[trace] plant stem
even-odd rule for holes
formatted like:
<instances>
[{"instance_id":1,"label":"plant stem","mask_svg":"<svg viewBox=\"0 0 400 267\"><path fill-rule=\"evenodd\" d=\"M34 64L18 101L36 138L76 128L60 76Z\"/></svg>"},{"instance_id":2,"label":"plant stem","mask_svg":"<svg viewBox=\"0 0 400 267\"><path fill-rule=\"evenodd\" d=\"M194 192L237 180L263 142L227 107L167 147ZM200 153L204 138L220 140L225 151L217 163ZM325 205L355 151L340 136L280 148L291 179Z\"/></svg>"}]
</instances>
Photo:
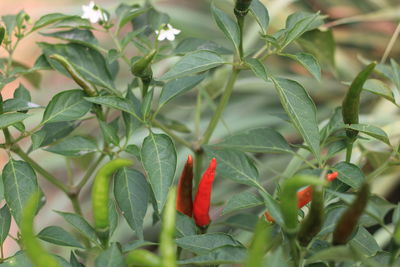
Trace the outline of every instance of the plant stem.
<instances>
[{"instance_id":1,"label":"plant stem","mask_svg":"<svg viewBox=\"0 0 400 267\"><path fill-rule=\"evenodd\" d=\"M349 163L351 162L351 160L353 145L354 141L350 140L349 139L347 144L346 151L346 162Z\"/></svg>"},{"instance_id":2,"label":"plant stem","mask_svg":"<svg viewBox=\"0 0 400 267\"><path fill-rule=\"evenodd\" d=\"M22 158L22 159L28 163L39 173L47 180L55 186L61 190L68 195L69 195L69 191L67 187L51 174L44 169L37 163L24 152L22 150L19 146L14 146L11 148L11 152L12 151Z\"/></svg>"},{"instance_id":3,"label":"plant stem","mask_svg":"<svg viewBox=\"0 0 400 267\"><path fill-rule=\"evenodd\" d=\"M201 144L207 144L209 141L214 131L223 112L226 106L233 91L235 82L236 82L237 77L240 70L233 67L232 72L227 83L223 94L220 102L204 134Z\"/></svg>"},{"instance_id":4,"label":"plant stem","mask_svg":"<svg viewBox=\"0 0 400 267\"><path fill-rule=\"evenodd\" d=\"M244 18L246 17L242 16L236 16L239 28L240 35L239 52L238 50L239 54L240 60L243 61L244 54L243 49L243 36Z\"/></svg>"},{"instance_id":5,"label":"plant stem","mask_svg":"<svg viewBox=\"0 0 400 267\"><path fill-rule=\"evenodd\" d=\"M154 126L161 129L171 137L177 142L180 143L188 148L192 150L192 144L189 142L180 137L175 134L169 129L160 122L155 119L154 118L152 122Z\"/></svg>"},{"instance_id":6,"label":"plant stem","mask_svg":"<svg viewBox=\"0 0 400 267\"><path fill-rule=\"evenodd\" d=\"M399 23L396 28L385 50L380 62L382 64L384 64L392 49L400 33L400 23Z\"/></svg>"}]
</instances>

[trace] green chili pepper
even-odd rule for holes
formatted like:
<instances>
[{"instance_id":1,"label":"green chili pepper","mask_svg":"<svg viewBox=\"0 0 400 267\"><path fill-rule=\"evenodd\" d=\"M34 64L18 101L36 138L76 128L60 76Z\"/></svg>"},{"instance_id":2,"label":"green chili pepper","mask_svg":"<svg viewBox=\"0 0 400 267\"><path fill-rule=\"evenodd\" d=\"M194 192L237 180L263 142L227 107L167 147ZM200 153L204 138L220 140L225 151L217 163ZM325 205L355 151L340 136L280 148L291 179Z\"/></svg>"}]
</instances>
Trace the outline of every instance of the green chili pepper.
<instances>
[{"instance_id":1,"label":"green chili pepper","mask_svg":"<svg viewBox=\"0 0 400 267\"><path fill-rule=\"evenodd\" d=\"M62 56L57 54L53 54L48 57L55 60L59 63L65 68L72 78L84 91L88 96L97 96L98 94L96 90L92 87L93 86L81 77L81 76L75 69L72 65L66 58Z\"/></svg>"},{"instance_id":2,"label":"green chili pepper","mask_svg":"<svg viewBox=\"0 0 400 267\"><path fill-rule=\"evenodd\" d=\"M291 178L286 179L282 185L282 189L280 193L281 207L281 212L285 222L286 227L285 231L289 234L293 234L297 232L298 224L298 211L297 190L302 187L308 185L324 185L328 182L320 180L312 176L298 175Z\"/></svg>"},{"instance_id":3,"label":"green chili pepper","mask_svg":"<svg viewBox=\"0 0 400 267\"><path fill-rule=\"evenodd\" d=\"M153 49L153 50L149 52L150 53L146 55L135 62L133 64L131 68L131 73L138 77L143 78L147 77L152 76L152 73L150 65L152 61L157 53L157 50Z\"/></svg>"},{"instance_id":4,"label":"green chili pepper","mask_svg":"<svg viewBox=\"0 0 400 267\"><path fill-rule=\"evenodd\" d=\"M342 104L342 112L343 120L345 124L357 124L359 121L359 104L360 96L363 86L365 82L376 66L375 61L364 68L356 77L351 84ZM346 129L346 134L349 138L353 139L358 135L358 131L351 129Z\"/></svg>"},{"instance_id":5,"label":"green chili pepper","mask_svg":"<svg viewBox=\"0 0 400 267\"><path fill-rule=\"evenodd\" d=\"M99 237L103 242L108 239L109 223L109 212L108 208L109 196L109 189L110 177L114 172L120 168L129 166L133 164L131 160L119 158L108 162L104 166L100 168L96 175L93 185L92 190L92 201L93 215L96 229L99 235Z\"/></svg>"},{"instance_id":6,"label":"green chili pepper","mask_svg":"<svg viewBox=\"0 0 400 267\"><path fill-rule=\"evenodd\" d=\"M313 238L314 236L318 234L322 227L324 219L324 204L323 191L321 187L313 187L313 193L311 205L310 210L305 219L302 221L299 232L297 237L301 246L307 246Z\"/></svg>"},{"instance_id":7,"label":"green chili pepper","mask_svg":"<svg viewBox=\"0 0 400 267\"><path fill-rule=\"evenodd\" d=\"M29 199L26 205L23 210L22 221L20 227L22 238L22 243L26 251L27 255L33 264L38 267L60 267L59 263L57 262L55 258L48 253L41 245L36 236L34 232L33 225L34 218L40 201L40 193L38 192L32 195Z\"/></svg>"},{"instance_id":8,"label":"green chili pepper","mask_svg":"<svg viewBox=\"0 0 400 267\"><path fill-rule=\"evenodd\" d=\"M174 186L170 191L167 200L163 214L162 219L162 227L160 237L160 246L161 262L161 266L166 267L173 267L177 266L176 259L176 251L177 249L175 241L175 233L176 211L176 189Z\"/></svg>"},{"instance_id":9,"label":"green chili pepper","mask_svg":"<svg viewBox=\"0 0 400 267\"><path fill-rule=\"evenodd\" d=\"M347 243L353 232L356 229L358 221L367 205L369 194L369 183L364 183L359 191L355 200L346 210L342 215L336 225L333 234L333 238L332 245L343 245Z\"/></svg>"},{"instance_id":10,"label":"green chili pepper","mask_svg":"<svg viewBox=\"0 0 400 267\"><path fill-rule=\"evenodd\" d=\"M236 0L234 11L235 15L240 17L244 17L248 13L250 5L251 5L252 0Z\"/></svg>"},{"instance_id":11,"label":"green chili pepper","mask_svg":"<svg viewBox=\"0 0 400 267\"><path fill-rule=\"evenodd\" d=\"M161 267L161 261L159 257L153 253L147 250L141 249L130 251L126 258L126 262L128 266L135 266L154 267Z\"/></svg>"},{"instance_id":12,"label":"green chili pepper","mask_svg":"<svg viewBox=\"0 0 400 267\"><path fill-rule=\"evenodd\" d=\"M258 222L256 226L251 244L249 248L248 254L246 262L244 266L249 267L260 267L265 266L265 255L268 247L271 240L270 235L270 230L271 224L267 223L265 219L261 217Z\"/></svg>"}]
</instances>

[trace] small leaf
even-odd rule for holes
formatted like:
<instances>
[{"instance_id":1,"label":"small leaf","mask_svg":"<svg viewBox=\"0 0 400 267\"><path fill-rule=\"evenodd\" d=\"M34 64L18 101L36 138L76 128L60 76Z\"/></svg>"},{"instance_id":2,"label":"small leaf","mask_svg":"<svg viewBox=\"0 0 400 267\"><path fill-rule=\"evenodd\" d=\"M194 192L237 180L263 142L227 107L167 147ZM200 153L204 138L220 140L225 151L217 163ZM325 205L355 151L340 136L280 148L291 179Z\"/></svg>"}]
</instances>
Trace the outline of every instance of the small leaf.
<instances>
[{"instance_id":1,"label":"small leaf","mask_svg":"<svg viewBox=\"0 0 400 267\"><path fill-rule=\"evenodd\" d=\"M391 59L392 75L392 80L396 87L399 92L400 92L400 65L393 59Z\"/></svg>"},{"instance_id":2,"label":"small leaf","mask_svg":"<svg viewBox=\"0 0 400 267\"><path fill-rule=\"evenodd\" d=\"M186 264L203 265L201 266L208 265L232 264L236 263L237 264L243 263L246 258L247 252L246 248L228 246L224 246L214 250L206 254L192 258L178 261L178 264Z\"/></svg>"},{"instance_id":3,"label":"small leaf","mask_svg":"<svg viewBox=\"0 0 400 267\"><path fill-rule=\"evenodd\" d=\"M63 20L69 18L74 17L74 16L62 14L63 13L52 13L43 16L37 20L31 30L31 32L32 32L39 29L44 27L50 24L52 24L61 20Z\"/></svg>"},{"instance_id":4,"label":"small leaf","mask_svg":"<svg viewBox=\"0 0 400 267\"><path fill-rule=\"evenodd\" d=\"M112 243L110 247L109 247L97 257L95 263L95 267L125 267L126 265L124 258L117 244L116 243Z\"/></svg>"},{"instance_id":5,"label":"small leaf","mask_svg":"<svg viewBox=\"0 0 400 267\"><path fill-rule=\"evenodd\" d=\"M119 208L132 230L134 230L141 240L143 238L143 222L147 209L149 198L149 186L143 174L136 170L128 168L123 168L116 173L114 181L114 195Z\"/></svg>"},{"instance_id":6,"label":"small leaf","mask_svg":"<svg viewBox=\"0 0 400 267\"><path fill-rule=\"evenodd\" d=\"M244 213L239 213L241 214L236 214L226 219L223 223L225 225L229 226L233 228L241 229L247 231L253 232L257 222L259 218L258 216L254 214Z\"/></svg>"},{"instance_id":7,"label":"small leaf","mask_svg":"<svg viewBox=\"0 0 400 267\"><path fill-rule=\"evenodd\" d=\"M98 151L98 148L96 142L92 139L86 138L88 137L78 136L71 136L64 139L60 142L52 146L45 149L47 151L58 154L66 156L82 156L86 154Z\"/></svg>"},{"instance_id":8,"label":"small leaf","mask_svg":"<svg viewBox=\"0 0 400 267\"><path fill-rule=\"evenodd\" d=\"M36 132L31 136L32 144L32 151L40 147L46 146L51 144L67 136L75 129L80 125L74 121L70 121L68 122L62 122L48 123L43 126L40 130Z\"/></svg>"},{"instance_id":9,"label":"small leaf","mask_svg":"<svg viewBox=\"0 0 400 267\"><path fill-rule=\"evenodd\" d=\"M4 114L1 114L0 117L0 129L10 126L14 124L22 121L29 117L30 115L22 113L8 113Z\"/></svg>"},{"instance_id":10,"label":"small leaf","mask_svg":"<svg viewBox=\"0 0 400 267\"><path fill-rule=\"evenodd\" d=\"M3 112L5 113L9 112L22 111L26 111L32 109L41 108L43 107L39 105L22 99L17 99L13 98L15 99L7 99L7 100L3 102Z\"/></svg>"},{"instance_id":11,"label":"small leaf","mask_svg":"<svg viewBox=\"0 0 400 267\"><path fill-rule=\"evenodd\" d=\"M163 88L160 96L159 103L160 107L174 98L185 93L196 86L197 85L207 76L203 74L203 75L190 76L172 80L166 83Z\"/></svg>"},{"instance_id":12,"label":"small leaf","mask_svg":"<svg viewBox=\"0 0 400 267\"><path fill-rule=\"evenodd\" d=\"M255 18L261 29L263 34L267 34L267 31L269 23L269 14L267 9L263 3L259 0L252 0L250 7L250 11L253 15Z\"/></svg>"},{"instance_id":13,"label":"small leaf","mask_svg":"<svg viewBox=\"0 0 400 267\"><path fill-rule=\"evenodd\" d=\"M37 178L35 173L32 167L27 163L23 161L18 161L10 159L3 169L2 177L4 186L4 193L5 199L12 215L18 225L21 223L21 219L23 210L32 195L40 190L37 182Z\"/></svg>"},{"instance_id":14,"label":"small leaf","mask_svg":"<svg viewBox=\"0 0 400 267\"><path fill-rule=\"evenodd\" d=\"M63 31L59 31L48 33L41 33L41 35L49 37L57 38L63 40L84 45L95 49L98 49L97 44L98 46L98 41L90 30L86 30L78 29L74 28L69 30Z\"/></svg>"},{"instance_id":15,"label":"small leaf","mask_svg":"<svg viewBox=\"0 0 400 267\"><path fill-rule=\"evenodd\" d=\"M177 245L182 248L190 251L197 254L202 254L210 252L218 248L228 245L234 247L244 247L240 242L236 240L230 235L223 233L206 233L208 234L188 236L176 239Z\"/></svg>"},{"instance_id":16,"label":"small leaf","mask_svg":"<svg viewBox=\"0 0 400 267\"><path fill-rule=\"evenodd\" d=\"M133 8L129 10L125 10L123 13L118 15L119 20L118 25L118 31L128 23L137 17L150 10L149 6L144 8Z\"/></svg>"},{"instance_id":17,"label":"small leaf","mask_svg":"<svg viewBox=\"0 0 400 267\"><path fill-rule=\"evenodd\" d=\"M364 83L363 90L364 90L368 91L376 95L381 96L395 104L396 104L395 101L394 96L392 91L386 84L379 80L375 79L369 79Z\"/></svg>"},{"instance_id":18,"label":"small leaf","mask_svg":"<svg viewBox=\"0 0 400 267\"><path fill-rule=\"evenodd\" d=\"M246 61L247 65L249 66L256 76L268 82L269 81L268 77L268 73L266 68L264 64L258 59L254 58L247 58Z\"/></svg>"},{"instance_id":19,"label":"small leaf","mask_svg":"<svg viewBox=\"0 0 400 267\"><path fill-rule=\"evenodd\" d=\"M205 71L216 67L221 65L226 62L217 54L213 52L201 50L186 55L179 60L171 69L160 78L160 80L165 80L174 79Z\"/></svg>"},{"instance_id":20,"label":"small leaf","mask_svg":"<svg viewBox=\"0 0 400 267\"><path fill-rule=\"evenodd\" d=\"M51 243L62 246L68 246L72 247L83 248L81 244L76 240L76 238L62 228L58 226L50 226L45 228L38 234L38 238L39 238L50 243Z\"/></svg>"},{"instance_id":21,"label":"small leaf","mask_svg":"<svg viewBox=\"0 0 400 267\"><path fill-rule=\"evenodd\" d=\"M377 252L382 250L373 236L363 227L359 227L356 234L349 242L350 245L358 249L362 254L370 257L376 255Z\"/></svg>"},{"instance_id":22,"label":"small leaf","mask_svg":"<svg viewBox=\"0 0 400 267\"><path fill-rule=\"evenodd\" d=\"M343 162L339 162L339 163L333 166L333 170L337 171L338 173L338 177L337 179L355 189L359 189L365 178L365 177L361 170L360 171L359 167L351 163Z\"/></svg>"},{"instance_id":23,"label":"small leaf","mask_svg":"<svg viewBox=\"0 0 400 267\"><path fill-rule=\"evenodd\" d=\"M217 53L218 54L230 54L233 52L229 50L212 41L208 40L204 40L196 38L187 38L185 39L184 39L179 43L175 49L175 53L178 55L183 55L187 53L196 51L201 50L206 50Z\"/></svg>"},{"instance_id":24,"label":"small leaf","mask_svg":"<svg viewBox=\"0 0 400 267\"><path fill-rule=\"evenodd\" d=\"M77 89L73 90L64 91L55 95L49 103L45 110L42 121L42 124L53 122L57 122L75 120L80 118L86 114L91 108L92 104L84 99L85 93L81 90Z\"/></svg>"},{"instance_id":25,"label":"small leaf","mask_svg":"<svg viewBox=\"0 0 400 267\"><path fill-rule=\"evenodd\" d=\"M222 212L222 215L244 209L251 208L264 205L264 199L259 196L253 193L249 192L243 192L241 193L236 195L231 198L225 206Z\"/></svg>"},{"instance_id":26,"label":"small leaf","mask_svg":"<svg viewBox=\"0 0 400 267\"><path fill-rule=\"evenodd\" d=\"M264 153L282 153L280 152L293 153L290 147L282 135L273 129L269 128L257 128L259 129L254 129L232 135L225 138L221 142L214 145L213 146L218 148L222 148L238 150L245 152Z\"/></svg>"},{"instance_id":27,"label":"small leaf","mask_svg":"<svg viewBox=\"0 0 400 267\"><path fill-rule=\"evenodd\" d=\"M11 215L8 206L5 204L0 210L0 246L3 246L3 243L4 241L7 237L9 233L11 222Z\"/></svg>"},{"instance_id":28,"label":"small leaf","mask_svg":"<svg viewBox=\"0 0 400 267\"><path fill-rule=\"evenodd\" d=\"M181 237L187 236L196 235L197 231L197 228L195 224L193 219L179 212L177 212L176 217L176 234L178 238Z\"/></svg>"},{"instance_id":29,"label":"small leaf","mask_svg":"<svg viewBox=\"0 0 400 267\"><path fill-rule=\"evenodd\" d=\"M252 161L249 159L245 153L239 151L224 149L226 150L217 150L209 146L205 146L204 149L206 153L208 158L210 159L215 157L217 160L217 175L230 179L236 182L252 186L258 186L258 172Z\"/></svg>"},{"instance_id":30,"label":"small leaf","mask_svg":"<svg viewBox=\"0 0 400 267\"><path fill-rule=\"evenodd\" d=\"M59 215L63 217L72 227L83 235L87 237L92 241L97 242L97 236L95 231L85 219L80 216L76 214L72 213L57 211L56 211Z\"/></svg>"},{"instance_id":31,"label":"small leaf","mask_svg":"<svg viewBox=\"0 0 400 267\"><path fill-rule=\"evenodd\" d=\"M302 65L319 81L321 80L321 69L316 59L313 55L305 53L299 52L301 53L291 54L281 54L298 62Z\"/></svg>"},{"instance_id":32,"label":"small leaf","mask_svg":"<svg viewBox=\"0 0 400 267\"><path fill-rule=\"evenodd\" d=\"M156 202L157 209L160 215L166 202L167 195L172 184L173 183L176 166L177 157L174 145L170 137L163 134L156 134L150 133L144 140L141 151L141 157L143 166L147 174Z\"/></svg>"},{"instance_id":33,"label":"small leaf","mask_svg":"<svg viewBox=\"0 0 400 267\"><path fill-rule=\"evenodd\" d=\"M215 20L219 28L224 32L225 36L229 38L233 43L235 47L236 51L239 51L240 39L240 30L238 24L228 15L221 10L219 9L212 3L211 8L212 13Z\"/></svg>"},{"instance_id":34,"label":"small leaf","mask_svg":"<svg viewBox=\"0 0 400 267\"><path fill-rule=\"evenodd\" d=\"M99 119L99 123L101 131L106 142L110 142L116 146L118 146L120 141L118 136L117 129L112 126L112 125L100 120Z\"/></svg>"},{"instance_id":35,"label":"small leaf","mask_svg":"<svg viewBox=\"0 0 400 267\"><path fill-rule=\"evenodd\" d=\"M346 128L350 128L351 129L356 130L372 137L385 143L390 146L390 142L388 137L386 133L381 129L377 127L371 125L363 124L349 124L351 125L346 125Z\"/></svg>"}]
</instances>

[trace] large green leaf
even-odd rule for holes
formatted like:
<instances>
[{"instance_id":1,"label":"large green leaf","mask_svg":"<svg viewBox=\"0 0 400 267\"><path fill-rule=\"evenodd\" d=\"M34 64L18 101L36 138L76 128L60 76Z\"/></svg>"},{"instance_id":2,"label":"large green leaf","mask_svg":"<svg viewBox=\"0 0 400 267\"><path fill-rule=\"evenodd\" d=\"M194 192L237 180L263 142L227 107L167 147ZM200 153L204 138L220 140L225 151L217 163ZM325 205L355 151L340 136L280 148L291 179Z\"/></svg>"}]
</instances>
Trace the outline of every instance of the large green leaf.
<instances>
[{"instance_id":1,"label":"large green leaf","mask_svg":"<svg viewBox=\"0 0 400 267\"><path fill-rule=\"evenodd\" d=\"M141 157L143 166L147 174L155 198L157 209L160 214L165 204L168 192L173 182L176 166L177 157L174 145L170 137L164 134L156 134L150 133L144 140L141 151Z\"/></svg>"},{"instance_id":2,"label":"large green leaf","mask_svg":"<svg viewBox=\"0 0 400 267\"><path fill-rule=\"evenodd\" d=\"M97 50L80 44L57 44L39 43L39 45L42 49L52 67L65 75L69 76L66 70L56 61L48 57L54 54L58 54L65 57L82 77L95 84L108 89L115 94L116 92L110 68L102 54L100 54Z\"/></svg>"},{"instance_id":3,"label":"large green leaf","mask_svg":"<svg viewBox=\"0 0 400 267\"><path fill-rule=\"evenodd\" d=\"M247 250L245 248L229 246L225 246L216 249L206 254L188 259L178 261L179 264L190 264L204 266L226 264L231 264L235 263L238 264L242 263L245 259L247 254Z\"/></svg>"},{"instance_id":4,"label":"large green leaf","mask_svg":"<svg viewBox=\"0 0 400 267\"><path fill-rule=\"evenodd\" d=\"M392 91L390 87L383 82L377 79L368 79L364 84L363 89L379 96L381 96L385 98L395 104L396 104L394 96Z\"/></svg>"},{"instance_id":5,"label":"large green leaf","mask_svg":"<svg viewBox=\"0 0 400 267\"><path fill-rule=\"evenodd\" d=\"M236 240L230 235L223 233L206 233L208 234L188 236L176 239L177 245L182 248L190 251L197 254L203 254L211 251L217 248L229 245L235 247L244 247L240 242Z\"/></svg>"},{"instance_id":6,"label":"large green leaf","mask_svg":"<svg viewBox=\"0 0 400 267\"><path fill-rule=\"evenodd\" d=\"M42 124L53 122L69 121L78 119L85 115L91 108L92 104L84 99L85 93L81 90L77 89L75 90L70 90L61 92L55 95L49 103L45 110L42 121Z\"/></svg>"},{"instance_id":7,"label":"large green leaf","mask_svg":"<svg viewBox=\"0 0 400 267\"><path fill-rule=\"evenodd\" d=\"M45 149L47 151L58 154L66 156L83 156L83 155L97 151L98 149L96 142L92 139L86 138L88 137L78 136L71 136L64 139L60 142L56 144Z\"/></svg>"},{"instance_id":8,"label":"large green leaf","mask_svg":"<svg viewBox=\"0 0 400 267\"><path fill-rule=\"evenodd\" d=\"M112 243L110 247L109 247L99 255L96 259L95 263L95 267L125 267L127 266L125 262L124 258L120 250L120 249L116 243Z\"/></svg>"},{"instance_id":9,"label":"large green leaf","mask_svg":"<svg viewBox=\"0 0 400 267\"><path fill-rule=\"evenodd\" d=\"M264 205L264 201L263 198L251 192L246 191L235 195L231 198L225 206L222 212L223 215L240 210Z\"/></svg>"},{"instance_id":10,"label":"large green leaf","mask_svg":"<svg viewBox=\"0 0 400 267\"><path fill-rule=\"evenodd\" d=\"M40 130L36 132L31 136L32 144L32 151L40 147L46 146L51 144L62 138L67 136L75 129L80 125L74 121L70 121L68 122L62 122L48 123L43 126Z\"/></svg>"},{"instance_id":11,"label":"large green leaf","mask_svg":"<svg viewBox=\"0 0 400 267\"><path fill-rule=\"evenodd\" d=\"M17 99L13 98L15 99L7 99L3 104L3 112L7 112L24 111L32 109L40 108L43 107L39 105L22 99Z\"/></svg>"},{"instance_id":12,"label":"large green leaf","mask_svg":"<svg viewBox=\"0 0 400 267\"><path fill-rule=\"evenodd\" d=\"M79 243L75 237L68 232L62 228L58 226L50 226L45 228L39 232L38 237L39 238L50 243L62 246L68 246L72 247L83 248L81 244Z\"/></svg>"},{"instance_id":13,"label":"large green leaf","mask_svg":"<svg viewBox=\"0 0 400 267\"><path fill-rule=\"evenodd\" d=\"M217 54L213 52L204 50L200 50L192 53L187 54L183 57L166 73L159 79L164 80L174 79L205 71L216 67L221 65L226 62Z\"/></svg>"},{"instance_id":14,"label":"large green leaf","mask_svg":"<svg viewBox=\"0 0 400 267\"><path fill-rule=\"evenodd\" d=\"M7 205L5 204L0 210L0 246L2 246L4 241L7 237L10 229L11 221L11 216L10 211Z\"/></svg>"},{"instance_id":15,"label":"large green leaf","mask_svg":"<svg viewBox=\"0 0 400 267\"><path fill-rule=\"evenodd\" d=\"M272 78L274 84L277 90L281 103L292 122L303 138L316 158L320 161L320 139L318 125L316 117L316 109L314 103L302 85L295 81L287 79L278 79Z\"/></svg>"},{"instance_id":16,"label":"large green leaf","mask_svg":"<svg viewBox=\"0 0 400 267\"><path fill-rule=\"evenodd\" d=\"M66 212L56 211L59 215L63 217L72 227L80 233L88 238L92 241L97 242L97 236L95 231L93 228L85 219L78 215L73 213Z\"/></svg>"},{"instance_id":17,"label":"large green leaf","mask_svg":"<svg viewBox=\"0 0 400 267\"><path fill-rule=\"evenodd\" d=\"M37 182L37 178L35 173L32 167L27 163L23 161L18 161L10 159L3 169L2 177L4 186L4 196L11 213L17 224L20 224L23 210L25 206L28 202L32 194L36 193L40 190Z\"/></svg>"},{"instance_id":18,"label":"large green leaf","mask_svg":"<svg viewBox=\"0 0 400 267\"><path fill-rule=\"evenodd\" d=\"M186 215L179 212L177 212L176 217L176 235L178 238L181 237L187 236L196 235L197 231L197 227L194 222L194 220L190 217Z\"/></svg>"},{"instance_id":19,"label":"large green leaf","mask_svg":"<svg viewBox=\"0 0 400 267\"><path fill-rule=\"evenodd\" d=\"M350 186L355 189L358 189L362 184L365 178L364 174L362 172L359 167L351 163L344 162L340 162L333 166L333 170L337 171L338 173L338 180Z\"/></svg>"},{"instance_id":20,"label":"large green leaf","mask_svg":"<svg viewBox=\"0 0 400 267\"><path fill-rule=\"evenodd\" d=\"M281 54L298 62L302 65L319 81L321 80L321 69L316 58L312 55L307 53L299 52L300 53L292 54Z\"/></svg>"},{"instance_id":21,"label":"large green leaf","mask_svg":"<svg viewBox=\"0 0 400 267\"><path fill-rule=\"evenodd\" d=\"M368 256L372 256L376 255L377 252L382 250L373 236L363 227L359 227L356 234L355 235L348 243L354 247L355 247L365 255Z\"/></svg>"},{"instance_id":22,"label":"large green leaf","mask_svg":"<svg viewBox=\"0 0 400 267\"><path fill-rule=\"evenodd\" d=\"M259 186L258 179L259 174L253 162L248 158L246 154L240 151L230 150L226 149L222 150L213 149L215 148L209 146L205 146L204 149L209 159L215 157L217 160L217 175L230 179L239 183L245 184L258 187Z\"/></svg>"},{"instance_id":23,"label":"large green leaf","mask_svg":"<svg viewBox=\"0 0 400 267\"><path fill-rule=\"evenodd\" d=\"M290 147L282 135L273 129L269 128L258 128L254 129L232 135L225 138L219 143L212 145L218 148L222 148L238 150L245 152L266 153L273 153L282 152L293 153Z\"/></svg>"},{"instance_id":24,"label":"large green leaf","mask_svg":"<svg viewBox=\"0 0 400 267\"><path fill-rule=\"evenodd\" d=\"M73 17L77 17L60 13L49 13L51 14L47 14L38 19L34 24L31 30L31 32L37 30L46 26L57 22L63 20Z\"/></svg>"},{"instance_id":25,"label":"large green leaf","mask_svg":"<svg viewBox=\"0 0 400 267\"><path fill-rule=\"evenodd\" d=\"M385 143L390 146L390 143L388 135L381 129L377 127L372 125L362 124L349 124L351 125L346 125L346 128L350 128L351 129L356 130L372 137Z\"/></svg>"},{"instance_id":26,"label":"large green leaf","mask_svg":"<svg viewBox=\"0 0 400 267\"><path fill-rule=\"evenodd\" d=\"M59 31L48 33L40 33L43 35L49 37L57 38L63 40L84 45L95 49L98 49L97 44L98 46L98 41L90 30L82 29L78 29L74 28L69 30L63 31Z\"/></svg>"},{"instance_id":27,"label":"large green leaf","mask_svg":"<svg viewBox=\"0 0 400 267\"><path fill-rule=\"evenodd\" d=\"M128 168L123 168L116 173L114 180L114 195L118 205L130 227L135 230L140 239L143 239L143 220L146 213L149 199L149 186L143 174L136 170Z\"/></svg>"},{"instance_id":28,"label":"large green leaf","mask_svg":"<svg viewBox=\"0 0 400 267\"><path fill-rule=\"evenodd\" d=\"M263 3L259 0L252 0L250 7L250 11L253 15L255 18L261 29L263 34L267 34L267 31L269 23L269 14L267 9Z\"/></svg>"},{"instance_id":29,"label":"large green leaf","mask_svg":"<svg viewBox=\"0 0 400 267\"><path fill-rule=\"evenodd\" d=\"M254 58L249 58L245 60L247 64L257 77L258 77L268 82L269 81L268 77L268 73L266 68L264 64L258 59Z\"/></svg>"},{"instance_id":30,"label":"large green leaf","mask_svg":"<svg viewBox=\"0 0 400 267\"><path fill-rule=\"evenodd\" d=\"M213 3L211 6L211 10L215 21L220 29L224 32L225 36L229 38L233 43L235 47L236 51L239 51L240 39L241 38L240 31L238 24L228 15L221 10L217 8Z\"/></svg>"},{"instance_id":31,"label":"large green leaf","mask_svg":"<svg viewBox=\"0 0 400 267\"><path fill-rule=\"evenodd\" d=\"M29 117L30 115L22 113L8 113L4 114L1 114L0 117L0 129L10 126L14 124L22 121Z\"/></svg>"}]
</instances>

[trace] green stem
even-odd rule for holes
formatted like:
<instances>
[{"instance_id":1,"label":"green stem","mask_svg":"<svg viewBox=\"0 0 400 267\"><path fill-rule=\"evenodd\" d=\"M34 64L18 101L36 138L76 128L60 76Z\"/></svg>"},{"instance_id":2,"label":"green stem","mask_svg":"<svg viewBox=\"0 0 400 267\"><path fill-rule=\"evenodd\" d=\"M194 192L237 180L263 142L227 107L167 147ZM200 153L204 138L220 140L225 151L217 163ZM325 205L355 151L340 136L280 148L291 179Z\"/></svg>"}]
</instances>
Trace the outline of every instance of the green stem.
<instances>
[{"instance_id":1,"label":"green stem","mask_svg":"<svg viewBox=\"0 0 400 267\"><path fill-rule=\"evenodd\" d=\"M69 195L69 191L67 187L61 182L51 174L44 169L37 163L24 152L22 151L20 147L16 146L12 146L11 150L28 163L39 173L47 180L55 186L61 190L68 195Z\"/></svg>"},{"instance_id":2,"label":"green stem","mask_svg":"<svg viewBox=\"0 0 400 267\"><path fill-rule=\"evenodd\" d=\"M229 100L234 88L234 85L236 81L238 74L240 70L239 70L234 67L233 66L232 72L227 83L223 94L220 102L204 134L201 144L207 144L209 141L215 129L224 110Z\"/></svg>"},{"instance_id":3,"label":"green stem","mask_svg":"<svg viewBox=\"0 0 400 267\"><path fill-rule=\"evenodd\" d=\"M351 158L352 154L353 146L354 141L350 140L349 140L347 144L346 151L346 162L349 163L351 162Z\"/></svg>"},{"instance_id":4,"label":"green stem","mask_svg":"<svg viewBox=\"0 0 400 267\"><path fill-rule=\"evenodd\" d=\"M243 37L244 19L246 17L242 16L235 16L237 17L237 21L238 23L240 36L239 51L238 50L239 54L240 60L243 61L244 54L243 49Z\"/></svg>"},{"instance_id":5,"label":"green stem","mask_svg":"<svg viewBox=\"0 0 400 267\"><path fill-rule=\"evenodd\" d=\"M177 142L180 143L188 148L192 150L192 144L189 142L180 137L175 134L169 129L160 122L155 119L154 118L152 122L155 127L159 128L169 135L171 137Z\"/></svg>"}]
</instances>

